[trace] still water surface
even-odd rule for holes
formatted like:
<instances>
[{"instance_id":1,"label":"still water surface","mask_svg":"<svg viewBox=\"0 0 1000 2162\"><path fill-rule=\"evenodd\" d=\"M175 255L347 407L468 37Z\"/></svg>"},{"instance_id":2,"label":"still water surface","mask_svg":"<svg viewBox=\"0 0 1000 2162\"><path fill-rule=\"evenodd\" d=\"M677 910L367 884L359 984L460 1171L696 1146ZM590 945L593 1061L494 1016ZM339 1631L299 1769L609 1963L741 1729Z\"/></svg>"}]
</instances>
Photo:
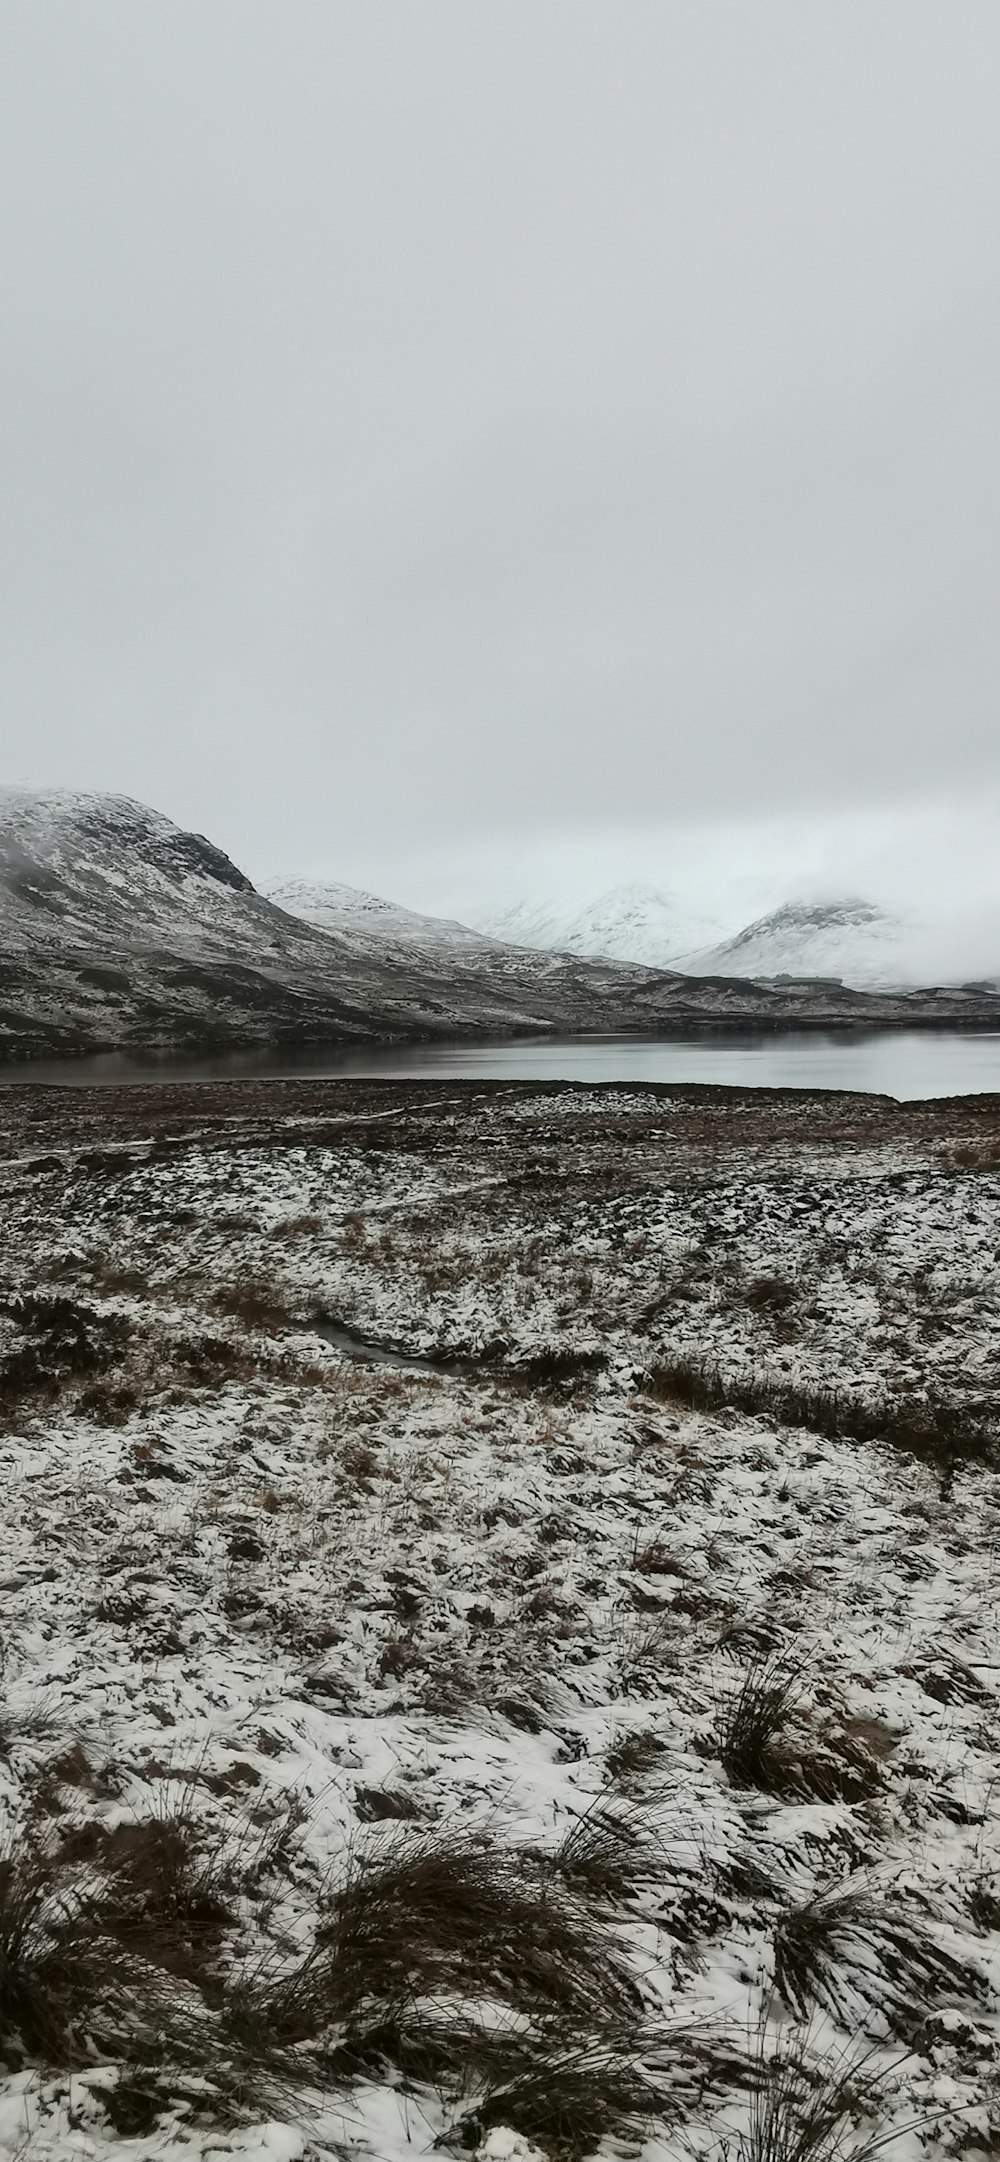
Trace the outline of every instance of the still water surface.
<instances>
[{"instance_id":1,"label":"still water surface","mask_svg":"<svg viewBox=\"0 0 1000 2162\"><path fill-rule=\"evenodd\" d=\"M135 1058L119 1054L0 1067L0 1085L27 1081L66 1084L221 1080L226 1078L359 1077L610 1082L675 1081L761 1087L828 1088L878 1092L905 1099L1000 1091L1000 1033L929 1031L751 1033L734 1031L685 1039L602 1036L363 1047L301 1054L251 1053L188 1060Z\"/></svg>"}]
</instances>

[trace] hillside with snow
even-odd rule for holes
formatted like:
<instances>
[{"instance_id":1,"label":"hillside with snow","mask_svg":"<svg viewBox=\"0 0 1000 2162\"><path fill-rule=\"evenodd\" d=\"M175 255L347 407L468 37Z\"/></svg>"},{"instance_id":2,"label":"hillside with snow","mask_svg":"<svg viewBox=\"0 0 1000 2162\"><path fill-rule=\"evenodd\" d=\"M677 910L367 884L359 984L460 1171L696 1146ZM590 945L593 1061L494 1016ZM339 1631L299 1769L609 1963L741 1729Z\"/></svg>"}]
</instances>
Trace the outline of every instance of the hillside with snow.
<instances>
[{"instance_id":1,"label":"hillside with snow","mask_svg":"<svg viewBox=\"0 0 1000 2162\"><path fill-rule=\"evenodd\" d=\"M458 922L417 912L363 890L339 882L286 877L267 882L261 891L274 905L328 933L355 938L369 939L381 945L392 944L435 950L451 947L470 951L490 946L494 941Z\"/></svg>"}]
</instances>

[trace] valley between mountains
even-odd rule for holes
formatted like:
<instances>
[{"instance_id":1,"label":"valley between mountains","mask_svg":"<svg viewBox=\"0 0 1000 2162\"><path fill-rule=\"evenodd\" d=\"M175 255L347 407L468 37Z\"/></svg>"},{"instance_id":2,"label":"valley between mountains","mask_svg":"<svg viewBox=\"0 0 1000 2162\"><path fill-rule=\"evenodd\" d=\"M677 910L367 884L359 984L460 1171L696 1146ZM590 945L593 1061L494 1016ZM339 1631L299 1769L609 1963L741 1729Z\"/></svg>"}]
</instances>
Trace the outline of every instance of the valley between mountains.
<instances>
[{"instance_id":1,"label":"valley between mountains","mask_svg":"<svg viewBox=\"0 0 1000 2162\"><path fill-rule=\"evenodd\" d=\"M867 1096L700 1089L262 1082L98 1090L8 1086L0 1096L0 1397L6 1502L0 1776L5 1851L0 1873L0 2154L12 2160L402 2162L438 2153L498 2162L828 2161L990 2156L1000 2143L1000 1639L995 1580L1000 1518L1000 1108L995 1097L902 1105Z\"/></svg>"},{"instance_id":2,"label":"valley between mountains","mask_svg":"<svg viewBox=\"0 0 1000 2162\"><path fill-rule=\"evenodd\" d=\"M137 1054L264 1050L359 1043L560 1033L623 1033L655 1036L726 1027L789 1028L1000 1027L1000 993L988 982L858 990L823 975L778 981L752 976L764 950L759 941L739 960L701 974L512 944L336 887L306 898L300 880L281 887L282 904L261 894L220 849L128 798L0 790L0 1059L8 1063L113 1050Z\"/></svg>"}]
</instances>

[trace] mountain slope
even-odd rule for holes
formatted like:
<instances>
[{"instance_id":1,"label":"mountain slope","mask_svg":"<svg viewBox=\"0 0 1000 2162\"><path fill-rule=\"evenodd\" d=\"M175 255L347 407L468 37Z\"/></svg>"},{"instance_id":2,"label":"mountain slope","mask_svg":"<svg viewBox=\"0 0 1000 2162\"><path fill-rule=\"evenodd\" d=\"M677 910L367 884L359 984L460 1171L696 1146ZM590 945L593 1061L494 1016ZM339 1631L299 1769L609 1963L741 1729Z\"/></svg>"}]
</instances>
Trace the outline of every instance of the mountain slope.
<instances>
[{"instance_id":1,"label":"mountain slope","mask_svg":"<svg viewBox=\"0 0 1000 2162\"><path fill-rule=\"evenodd\" d=\"M838 988L780 987L716 975L696 977L497 944L457 926L401 930L404 912L362 896L329 904L345 928L320 928L270 901L214 845L127 798L0 790L0 1058L10 1060L111 1049L177 1052L334 1044L392 1039L479 1036L545 1031L655 1034L731 1025L770 1027L963 1021L1000 1026L1000 999L977 993L902 994L880 999Z\"/></svg>"},{"instance_id":2,"label":"mountain slope","mask_svg":"<svg viewBox=\"0 0 1000 2162\"><path fill-rule=\"evenodd\" d=\"M822 903L787 903L754 921L730 939L700 952L686 954L678 964L693 970L749 976L834 977L856 985L886 985L907 980L908 972L905 955L907 927L875 904L862 899L846 899Z\"/></svg>"}]
</instances>

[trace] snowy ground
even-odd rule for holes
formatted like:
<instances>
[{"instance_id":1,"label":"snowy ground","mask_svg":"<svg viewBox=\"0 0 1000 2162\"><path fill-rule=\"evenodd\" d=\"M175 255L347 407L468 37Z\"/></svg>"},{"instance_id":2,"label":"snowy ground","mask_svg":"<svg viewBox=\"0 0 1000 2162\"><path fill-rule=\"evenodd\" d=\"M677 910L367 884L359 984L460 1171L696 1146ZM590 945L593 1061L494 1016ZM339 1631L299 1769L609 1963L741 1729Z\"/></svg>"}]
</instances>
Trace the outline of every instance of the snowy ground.
<instances>
[{"instance_id":1,"label":"snowy ground","mask_svg":"<svg viewBox=\"0 0 1000 2162\"><path fill-rule=\"evenodd\" d=\"M316 1085L4 1094L0 1391L6 1518L0 1780L7 1860L0 1878L0 2156L490 2157L725 2154L798 2162L887 2138L890 2155L997 2153L1000 2136L1000 1825L997 1568L1000 1478L992 1437L999 1362L1000 1101L938 1106L711 1091ZM156 1981L154 2016L133 2020L113 1962L89 2003L33 2029L23 1990L53 1994L45 1950L110 1894L119 1901L109 1942ZM443 1857L439 1905L429 1922L390 1900L390 1944L345 1995L323 1965L353 1894L405 1859ZM284 1983L321 1973L330 1998L259 2078L232 2075L235 1996L255 1989L275 2036ZM594 1991L539 1979L538 1914L590 1947ZM161 1884L136 1877L137 1842L149 1829L182 1845L188 1874L165 1917ZM495 1872L480 1953L448 1939L466 1867ZM11 1885L33 1867L46 1884L19 1939ZM732 1712L772 1705L771 1731L741 1753ZM196 1915L189 1861L215 1872Z\"/></svg>"}]
</instances>

